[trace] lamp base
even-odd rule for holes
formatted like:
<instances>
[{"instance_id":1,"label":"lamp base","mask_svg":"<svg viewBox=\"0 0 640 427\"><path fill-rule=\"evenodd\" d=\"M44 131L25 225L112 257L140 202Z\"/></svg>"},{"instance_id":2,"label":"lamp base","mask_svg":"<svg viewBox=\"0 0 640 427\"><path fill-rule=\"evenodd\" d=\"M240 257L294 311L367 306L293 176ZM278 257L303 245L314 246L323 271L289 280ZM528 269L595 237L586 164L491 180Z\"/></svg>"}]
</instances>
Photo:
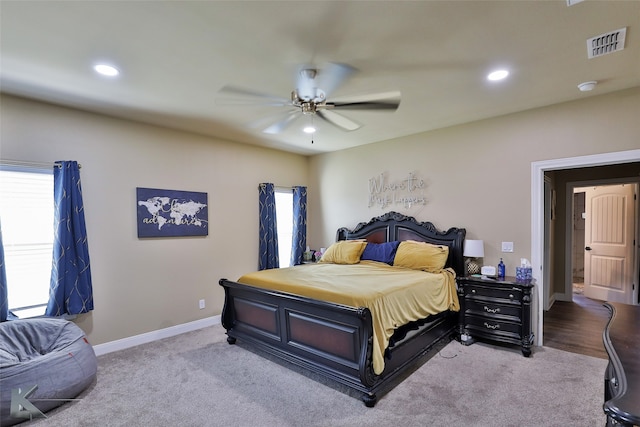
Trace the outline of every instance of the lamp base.
<instances>
[{"instance_id":1,"label":"lamp base","mask_svg":"<svg viewBox=\"0 0 640 427\"><path fill-rule=\"evenodd\" d=\"M479 274L481 270L479 264L477 263L473 260L469 260L467 264L467 274L470 276L475 274Z\"/></svg>"}]
</instances>

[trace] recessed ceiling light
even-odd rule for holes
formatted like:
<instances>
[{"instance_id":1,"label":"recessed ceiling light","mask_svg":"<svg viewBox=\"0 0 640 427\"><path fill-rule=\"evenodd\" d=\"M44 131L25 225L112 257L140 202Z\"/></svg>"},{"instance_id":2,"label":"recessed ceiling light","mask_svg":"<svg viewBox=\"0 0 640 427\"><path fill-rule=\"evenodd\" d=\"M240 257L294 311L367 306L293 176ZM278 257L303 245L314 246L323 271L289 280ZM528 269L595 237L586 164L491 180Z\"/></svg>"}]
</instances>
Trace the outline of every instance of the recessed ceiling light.
<instances>
[{"instance_id":1,"label":"recessed ceiling light","mask_svg":"<svg viewBox=\"0 0 640 427\"><path fill-rule=\"evenodd\" d=\"M94 70L98 73L105 76L113 77L119 75L119 70L112 66L105 64L98 64L94 66Z\"/></svg>"},{"instance_id":2,"label":"recessed ceiling light","mask_svg":"<svg viewBox=\"0 0 640 427\"><path fill-rule=\"evenodd\" d=\"M496 81L501 80L505 78L509 75L509 71L502 69L504 70L498 70L494 71L489 74L488 73L487 79L491 81Z\"/></svg>"},{"instance_id":3,"label":"recessed ceiling light","mask_svg":"<svg viewBox=\"0 0 640 427\"><path fill-rule=\"evenodd\" d=\"M308 126L302 129L306 133L311 134L315 132L316 130L316 128L312 126Z\"/></svg>"}]
</instances>

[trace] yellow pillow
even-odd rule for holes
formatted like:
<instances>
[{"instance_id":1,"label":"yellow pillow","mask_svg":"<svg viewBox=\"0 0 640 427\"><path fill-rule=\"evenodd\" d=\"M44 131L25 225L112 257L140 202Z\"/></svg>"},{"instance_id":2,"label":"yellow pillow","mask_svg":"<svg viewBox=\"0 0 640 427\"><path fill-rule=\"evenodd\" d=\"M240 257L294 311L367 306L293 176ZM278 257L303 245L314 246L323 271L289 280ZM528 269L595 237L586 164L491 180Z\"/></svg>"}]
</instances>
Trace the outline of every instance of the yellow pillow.
<instances>
[{"instance_id":1,"label":"yellow pillow","mask_svg":"<svg viewBox=\"0 0 640 427\"><path fill-rule=\"evenodd\" d=\"M438 272L444 268L449 254L449 247L445 245L435 245L430 243L409 240L401 242L397 250L393 265L408 268L430 272Z\"/></svg>"},{"instance_id":2,"label":"yellow pillow","mask_svg":"<svg viewBox=\"0 0 640 427\"><path fill-rule=\"evenodd\" d=\"M344 240L336 242L329 247L320 259L319 263L350 264L354 264L358 263L367 243L365 240Z\"/></svg>"}]
</instances>

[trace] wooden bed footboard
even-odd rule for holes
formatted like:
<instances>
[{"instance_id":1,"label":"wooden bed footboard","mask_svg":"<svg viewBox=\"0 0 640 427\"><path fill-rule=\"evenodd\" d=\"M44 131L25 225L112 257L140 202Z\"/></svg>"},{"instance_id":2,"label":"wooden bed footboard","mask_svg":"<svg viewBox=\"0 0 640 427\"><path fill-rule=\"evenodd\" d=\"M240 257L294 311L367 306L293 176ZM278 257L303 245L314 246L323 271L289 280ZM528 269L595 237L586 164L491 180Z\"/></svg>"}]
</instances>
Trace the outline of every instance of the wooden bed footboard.
<instances>
[{"instance_id":1,"label":"wooden bed footboard","mask_svg":"<svg viewBox=\"0 0 640 427\"><path fill-rule=\"evenodd\" d=\"M227 341L232 344L241 339L268 353L344 385L362 394L361 399L369 407L374 406L378 398L377 394L390 388L397 378L420 358L443 343L448 343L453 336L457 320L455 313L444 313L405 344L399 345L388 351L385 360L385 369L381 375L374 375L372 363L373 332L371 314L367 308L355 308L311 299L285 293L253 287L224 279L220 279L219 284L225 289L225 303L222 314L222 325L227 331Z\"/></svg>"}]
</instances>

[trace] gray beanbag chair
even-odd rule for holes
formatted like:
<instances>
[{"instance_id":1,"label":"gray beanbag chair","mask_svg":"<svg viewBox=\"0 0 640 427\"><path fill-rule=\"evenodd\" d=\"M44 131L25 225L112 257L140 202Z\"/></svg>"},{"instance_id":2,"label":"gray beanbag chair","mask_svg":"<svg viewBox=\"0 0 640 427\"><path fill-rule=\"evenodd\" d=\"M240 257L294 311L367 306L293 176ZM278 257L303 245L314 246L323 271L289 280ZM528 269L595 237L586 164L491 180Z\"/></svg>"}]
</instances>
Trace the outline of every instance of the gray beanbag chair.
<instances>
[{"instance_id":1,"label":"gray beanbag chair","mask_svg":"<svg viewBox=\"0 0 640 427\"><path fill-rule=\"evenodd\" d=\"M87 340L83 331L75 324L65 320L49 318L34 319L14 320L0 323L0 425L9 426L26 420L30 413L34 413L32 405L43 413L64 403L66 399L73 399L95 380L97 372L97 359L93 348ZM16 401L23 403L21 414L17 417L11 414L12 391L14 393L14 409ZM24 394L35 386L36 390L26 398ZM22 396L15 396L17 389Z\"/></svg>"}]
</instances>

